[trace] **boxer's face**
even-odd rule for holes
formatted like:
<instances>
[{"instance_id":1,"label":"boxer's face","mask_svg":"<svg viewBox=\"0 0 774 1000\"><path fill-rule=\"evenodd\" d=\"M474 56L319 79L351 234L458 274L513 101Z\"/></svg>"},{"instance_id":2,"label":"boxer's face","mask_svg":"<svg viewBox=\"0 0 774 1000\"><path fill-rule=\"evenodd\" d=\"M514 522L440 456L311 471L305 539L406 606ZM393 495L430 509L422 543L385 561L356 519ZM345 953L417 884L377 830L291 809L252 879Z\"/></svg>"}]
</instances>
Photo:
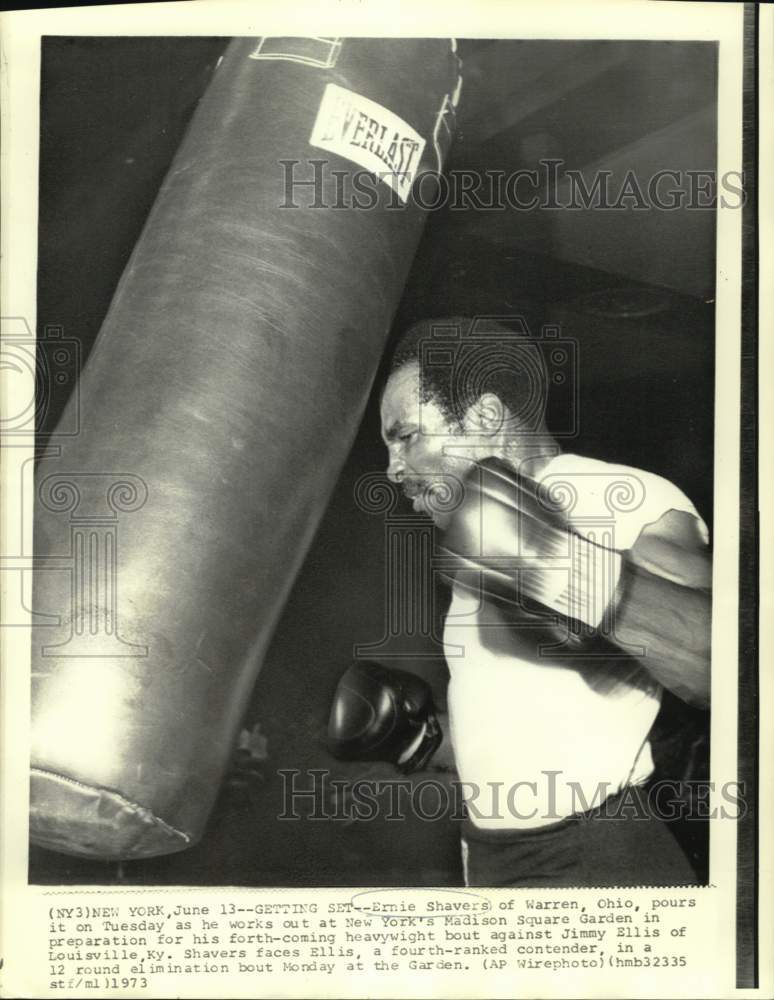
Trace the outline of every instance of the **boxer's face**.
<instances>
[{"instance_id":1,"label":"boxer's face","mask_svg":"<svg viewBox=\"0 0 774 1000\"><path fill-rule=\"evenodd\" d=\"M440 502L452 482L450 475L460 480L471 464L471 459L465 458L466 447L470 453L470 441L459 426L449 420L439 406L431 400L423 401L420 394L419 368L417 363L408 363L392 374L386 385L381 404L382 435L389 453L388 476L391 481L401 486L405 495L411 500L415 510L428 513L437 524L444 520L433 502L434 496Z\"/></svg>"}]
</instances>

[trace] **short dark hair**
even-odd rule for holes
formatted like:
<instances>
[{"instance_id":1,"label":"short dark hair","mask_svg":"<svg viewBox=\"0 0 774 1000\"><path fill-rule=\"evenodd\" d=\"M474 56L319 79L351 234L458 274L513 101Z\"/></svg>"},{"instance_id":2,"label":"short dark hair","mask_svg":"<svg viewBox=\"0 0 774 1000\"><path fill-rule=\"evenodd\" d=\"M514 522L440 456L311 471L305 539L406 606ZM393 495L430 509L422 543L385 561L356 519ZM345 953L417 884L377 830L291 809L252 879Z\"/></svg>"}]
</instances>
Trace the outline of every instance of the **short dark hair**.
<instances>
[{"instance_id":1,"label":"short dark hair","mask_svg":"<svg viewBox=\"0 0 774 1000\"><path fill-rule=\"evenodd\" d=\"M509 317L507 321L485 317L451 316L420 321L409 328L397 343L391 360L390 375L410 363L418 363L422 402L431 400L437 404L448 419L461 423L468 408L485 392L494 393L516 418L535 429L542 423L546 405L547 375L540 344L531 336L523 317Z\"/></svg>"}]
</instances>

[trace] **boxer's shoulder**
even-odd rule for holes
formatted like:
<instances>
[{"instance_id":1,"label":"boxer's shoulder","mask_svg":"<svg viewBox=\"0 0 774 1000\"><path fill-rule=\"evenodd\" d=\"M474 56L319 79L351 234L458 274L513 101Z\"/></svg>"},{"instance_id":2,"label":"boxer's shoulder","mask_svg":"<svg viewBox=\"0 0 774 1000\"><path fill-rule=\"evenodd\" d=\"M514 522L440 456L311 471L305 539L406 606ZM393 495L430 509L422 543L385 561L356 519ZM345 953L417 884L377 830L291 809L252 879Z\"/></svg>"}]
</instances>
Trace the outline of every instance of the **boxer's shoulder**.
<instances>
[{"instance_id":1,"label":"boxer's shoulder","mask_svg":"<svg viewBox=\"0 0 774 1000\"><path fill-rule=\"evenodd\" d=\"M569 519L582 522L587 518L609 516L615 521L617 548L629 548L645 530L679 538L683 542L696 538L698 544L706 545L708 541L707 527L692 502L680 487L661 475L640 468L570 453L562 453L543 466L539 478L545 489L552 491L561 500L564 487L571 489Z\"/></svg>"}]
</instances>

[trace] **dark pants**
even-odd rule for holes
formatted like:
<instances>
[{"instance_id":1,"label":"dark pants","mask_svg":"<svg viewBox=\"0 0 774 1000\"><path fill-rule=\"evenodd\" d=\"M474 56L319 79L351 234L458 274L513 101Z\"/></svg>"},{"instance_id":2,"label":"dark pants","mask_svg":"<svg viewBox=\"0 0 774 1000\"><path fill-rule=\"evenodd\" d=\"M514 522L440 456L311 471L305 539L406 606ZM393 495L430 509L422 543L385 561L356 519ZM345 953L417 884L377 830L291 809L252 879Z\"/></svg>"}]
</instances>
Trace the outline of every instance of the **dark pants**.
<instances>
[{"instance_id":1,"label":"dark pants","mask_svg":"<svg viewBox=\"0 0 774 1000\"><path fill-rule=\"evenodd\" d=\"M467 886L490 887L559 887L674 886L698 884L696 874L667 826L650 812L645 791L630 788L597 808L550 825L532 830L508 831L488 831L477 828L469 820L464 825L462 847Z\"/></svg>"}]
</instances>

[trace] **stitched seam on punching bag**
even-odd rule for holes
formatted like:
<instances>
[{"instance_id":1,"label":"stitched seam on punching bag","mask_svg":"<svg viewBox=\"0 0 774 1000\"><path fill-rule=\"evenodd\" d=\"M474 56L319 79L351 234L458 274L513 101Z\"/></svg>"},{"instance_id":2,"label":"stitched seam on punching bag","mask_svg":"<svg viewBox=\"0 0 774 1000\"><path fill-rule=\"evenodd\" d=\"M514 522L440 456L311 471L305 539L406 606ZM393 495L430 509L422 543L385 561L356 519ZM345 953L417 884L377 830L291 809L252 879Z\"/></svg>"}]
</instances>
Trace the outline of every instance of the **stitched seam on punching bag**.
<instances>
[{"instance_id":1,"label":"stitched seam on punching bag","mask_svg":"<svg viewBox=\"0 0 774 1000\"><path fill-rule=\"evenodd\" d=\"M256 49L248 57L255 60L274 60L289 61L324 69L335 68L342 45L340 37L323 37L319 36L299 37L287 37L265 36L260 38ZM320 57L310 54L310 49L320 49ZM271 43L283 45L272 50Z\"/></svg>"},{"instance_id":2,"label":"stitched seam on punching bag","mask_svg":"<svg viewBox=\"0 0 774 1000\"><path fill-rule=\"evenodd\" d=\"M454 123L454 111L450 96L446 94L439 110L433 132L433 143L437 161L437 173L442 174L444 161L449 151L453 135L453 126L449 124L449 117ZM446 131L446 135L442 138L441 133L442 126Z\"/></svg>"},{"instance_id":3,"label":"stitched seam on punching bag","mask_svg":"<svg viewBox=\"0 0 774 1000\"><path fill-rule=\"evenodd\" d=\"M442 174L443 164L449 152L453 139L456 120L456 110L458 106L461 94L463 79L461 71L461 61L457 55L456 39L452 39L452 52L457 63L457 78L455 88L452 92L444 95L436 120L433 132L433 143L437 161L437 173ZM447 133L445 138L441 139L441 129L443 125Z\"/></svg>"},{"instance_id":4,"label":"stitched seam on punching bag","mask_svg":"<svg viewBox=\"0 0 774 1000\"><path fill-rule=\"evenodd\" d=\"M61 783L112 797L117 800L120 804L151 824L160 827L166 832L183 839L187 843L191 843L191 837L184 832L174 827L156 815L150 810L133 802L115 790L103 786L91 785L73 778L45 768L30 767L31 776L35 774L53 779Z\"/></svg>"}]
</instances>

